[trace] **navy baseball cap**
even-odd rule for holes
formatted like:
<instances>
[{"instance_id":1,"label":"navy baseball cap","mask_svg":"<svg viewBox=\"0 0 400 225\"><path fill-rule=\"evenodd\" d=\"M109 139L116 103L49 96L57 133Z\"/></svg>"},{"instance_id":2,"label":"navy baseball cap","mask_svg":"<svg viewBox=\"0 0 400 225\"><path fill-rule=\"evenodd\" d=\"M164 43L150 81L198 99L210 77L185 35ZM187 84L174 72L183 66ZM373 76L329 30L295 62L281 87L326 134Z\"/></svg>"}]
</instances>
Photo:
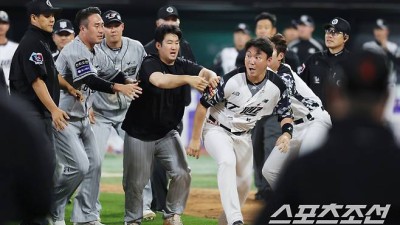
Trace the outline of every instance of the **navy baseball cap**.
<instances>
[{"instance_id":1,"label":"navy baseball cap","mask_svg":"<svg viewBox=\"0 0 400 225\"><path fill-rule=\"evenodd\" d=\"M53 7L50 1L51 0L31 0L27 5L27 11L29 15L33 14L37 15L41 14L50 13L59 14L62 10L61 8L57 8Z\"/></svg>"},{"instance_id":2,"label":"navy baseball cap","mask_svg":"<svg viewBox=\"0 0 400 225\"><path fill-rule=\"evenodd\" d=\"M158 11L157 18L160 19L164 19L171 16L178 18L179 18L178 10L173 6L169 5L161 7Z\"/></svg>"},{"instance_id":3,"label":"navy baseball cap","mask_svg":"<svg viewBox=\"0 0 400 225\"><path fill-rule=\"evenodd\" d=\"M243 23L240 23L235 27L234 32L242 32L246 34L250 34L250 30L248 28L247 24Z\"/></svg>"},{"instance_id":4,"label":"navy baseball cap","mask_svg":"<svg viewBox=\"0 0 400 225\"><path fill-rule=\"evenodd\" d=\"M349 22L344 19L339 17L335 17L335 18L331 20L331 22L325 25L324 28L325 29L333 28L338 31L341 32L342 32L348 35L350 34L351 28Z\"/></svg>"},{"instance_id":5,"label":"navy baseball cap","mask_svg":"<svg viewBox=\"0 0 400 225\"><path fill-rule=\"evenodd\" d=\"M121 17L121 16L117 11L111 10L109 10L104 13L103 12L102 18L103 20L105 25L107 25L113 22L123 23Z\"/></svg>"},{"instance_id":6,"label":"navy baseball cap","mask_svg":"<svg viewBox=\"0 0 400 225\"><path fill-rule=\"evenodd\" d=\"M0 22L3 23L9 23L10 21L9 22L9 17L7 13L4 11L0 11Z\"/></svg>"},{"instance_id":7,"label":"navy baseball cap","mask_svg":"<svg viewBox=\"0 0 400 225\"><path fill-rule=\"evenodd\" d=\"M314 26L314 21L312 17L308 15L302 15L297 22L298 25L313 26Z\"/></svg>"},{"instance_id":8,"label":"navy baseball cap","mask_svg":"<svg viewBox=\"0 0 400 225\"><path fill-rule=\"evenodd\" d=\"M374 25L374 28L377 29L388 29L388 25L387 25L386 21L380 18L378 19L377 19Z\"/></svg>"},{"instance_id":9,"label":"navy baseball cap","mask_svg":"<svg viewBox=\"0 0 400 225\"><path fill-rule=\"evenodd\" d=\"M56 21L53 28L53 33L67 32L71 34L74 33L74 28L71 21L66 19L61 19L57 21Z\"/></svg>"}]
</instances>

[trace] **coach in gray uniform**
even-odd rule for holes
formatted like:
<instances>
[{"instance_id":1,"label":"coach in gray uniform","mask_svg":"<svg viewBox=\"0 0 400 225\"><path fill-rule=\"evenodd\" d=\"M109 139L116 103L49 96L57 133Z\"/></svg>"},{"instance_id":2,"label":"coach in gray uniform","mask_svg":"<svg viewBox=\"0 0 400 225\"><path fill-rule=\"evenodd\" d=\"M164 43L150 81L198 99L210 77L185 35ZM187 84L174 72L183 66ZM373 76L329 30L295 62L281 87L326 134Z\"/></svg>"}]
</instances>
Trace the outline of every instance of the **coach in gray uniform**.
<instances>
[{"instance_id":1,"label":"coach in gray uniform","mask_svg":"<svg viewBox=\"0 0 400 225\"><path fill-rule=\"evenodd\" d=\"M56 62L57 70L64 75L65 79L75 87L83 91L86 98L82 101L78 101L62 92L61 94L60 107L66 111L70 118L68 125L62 132L56 132L56 151L58 167L55 184L55 203L52 210L52 218L55 223L64 224L65 206L69 197L80 184L79 192L75 198L71 221L78 224L100 224L96 206L99 190L101 163L101 158L93 131L90 125L88 117L88 108L90 107L93 90L110 93L120 92L132 98L136 98L141 92L137 84L120 84L130 79L122 72L115 69L113 63L101 49L96 45L102 41L104 33L104 24L100 15L101 11L96 7L90 7L77 12L76 19L80 31L78 36L62 50Z\"/></svg>"}]
</instances>

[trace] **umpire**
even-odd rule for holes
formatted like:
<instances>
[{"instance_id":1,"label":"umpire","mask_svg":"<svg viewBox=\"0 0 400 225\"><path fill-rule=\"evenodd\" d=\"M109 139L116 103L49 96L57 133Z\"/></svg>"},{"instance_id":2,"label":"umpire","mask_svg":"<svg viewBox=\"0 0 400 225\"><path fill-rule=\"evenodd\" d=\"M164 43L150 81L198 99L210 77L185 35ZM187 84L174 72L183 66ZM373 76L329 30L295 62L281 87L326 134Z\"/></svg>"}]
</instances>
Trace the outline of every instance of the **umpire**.
<instances>
[{"instance_id":1,"label":"umpire","mask_svg":"<svg viewBox=\"0 0 400 225\"><path fill-rule=\"evenodd\" d=\"M334 107L327 108L326 87L327 82L331 79L335 81L338 86L340 86L340 81L338 78L339 65L348 58L349 52L344 46L348 42L351 29L349 22L344 19L336 16L331 22L325 25L325 44L328 49L314 54L308 58L308 59L303 65L299 75L311 89L322 101L323 105L332 116L334 118L335 116L335 112L331 112L336 108Z\"/></svg>"}]
</instances>

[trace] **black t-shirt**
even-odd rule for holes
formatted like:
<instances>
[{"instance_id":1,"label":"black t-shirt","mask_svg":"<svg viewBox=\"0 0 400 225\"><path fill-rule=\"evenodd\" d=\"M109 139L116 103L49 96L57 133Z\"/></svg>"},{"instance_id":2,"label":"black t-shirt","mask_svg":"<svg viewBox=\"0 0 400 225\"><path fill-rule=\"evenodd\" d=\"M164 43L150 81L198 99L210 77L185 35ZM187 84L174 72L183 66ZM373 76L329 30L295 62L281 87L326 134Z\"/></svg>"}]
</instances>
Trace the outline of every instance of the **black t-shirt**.
<instances>
[{"instance_id":1,"label":"black t-shirt","mask_svg":"<svg viewBox=\"0 0 400 225\"><path fill-rule=\"evenodd\" d=\"M10 80L10 91L12 95L18 95L33 104L40 114L46 117L51 117L51 114L41 102L35 93L32 86L33 81L39 76L45 83L52 99L58 106L59 100L60 90L57 71L55 67L54 62L50 48L51 34L31 25L20 42L12 59L9 78Z\"/></svg>"},{"instance_id":2,"label":"black t-shirt","mask_svg":"<svg viewBox=\"0 0 400 225\"><path fill-rule=\"evenodd\" d=\"M130 136L144 140L156 140L162 138L171 130L175 129L182 119L185 107L184 96L185 90L184 86L179 87L172 89L162 89L157 87L150 83L149 79L151 74L155 72L161 72L165 74L182 75L198 75L200 71L203 67L192 62L178 57L173 65L167 65L160 60L158 55L148 55L143 61L138 76L143 93L139 98L132 101L125 118L122 127Z\"/></svg>"}]
</instances>

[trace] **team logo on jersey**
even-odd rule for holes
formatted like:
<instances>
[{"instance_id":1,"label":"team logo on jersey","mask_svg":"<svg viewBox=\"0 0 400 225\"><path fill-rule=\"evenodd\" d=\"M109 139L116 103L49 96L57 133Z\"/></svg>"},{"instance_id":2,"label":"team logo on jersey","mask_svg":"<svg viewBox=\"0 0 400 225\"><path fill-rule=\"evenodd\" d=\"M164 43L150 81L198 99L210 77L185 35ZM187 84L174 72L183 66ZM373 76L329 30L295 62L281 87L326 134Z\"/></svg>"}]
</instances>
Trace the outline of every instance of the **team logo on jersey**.
<instances>
[{"instance_id":1,"label":"team logo on jersey","mask_svg":"<svg viewBox=\"0 0 400 225\"><path fill-rule=\"evenodd\" d=\"M240 114L242 114L250 116L256 116L257 114L263 107L245 107Z\"/></svg>"},{"instance_id":2,"label":"team logo on jersey","mask_svg":"<svg viewBox=\"0 0 400 225\"><path fill-rule=\"evenodd\" d=\"M37 53L33 52L30 57L29 60L35 63L35 65L42 65L44 60L43 57L42 53Z\"/></svg>"},{"instance_id":3,"label":"team logo on jersey","mask_svg":"<svg viewBox=\"0 0 400 225\"><path fill-rule=\"evenodd\" d=\"M90 70L89 60L88 59L85 59L81 60L75 63L75 66L77 74L78 77L87 74Z\"/></svg>"},{"instance_id":4,"label":"team logo on jersey","mask_svg":"<svg viewBox=\"0 0 400 225\"><path fill-rule=\"evenodd\" d=\"M240 94L240 92L236 91L232 93L232 95L239 96Z\"/></svg>"},{"instance_id":5,"label":"team logo on jersey","mask_svg":"<svg viewBox=\"0 0 400 225\"><path fill-rule=\"evenodd\" d=\"M318 76L314 76L314 83L316 84L320 84L320 78Z\"/></svg>"},{"instance_id":6,"label":"team logo on jersey","mask_svg":"<svg viewBox=\"0 0 400 225\"><path fill-rule=\"evenodd\" d=\"M124 70L125 73L129 75L135 75L136 74L137 66L134 66L130 67Z\"/></svg>"}]
</instances>

